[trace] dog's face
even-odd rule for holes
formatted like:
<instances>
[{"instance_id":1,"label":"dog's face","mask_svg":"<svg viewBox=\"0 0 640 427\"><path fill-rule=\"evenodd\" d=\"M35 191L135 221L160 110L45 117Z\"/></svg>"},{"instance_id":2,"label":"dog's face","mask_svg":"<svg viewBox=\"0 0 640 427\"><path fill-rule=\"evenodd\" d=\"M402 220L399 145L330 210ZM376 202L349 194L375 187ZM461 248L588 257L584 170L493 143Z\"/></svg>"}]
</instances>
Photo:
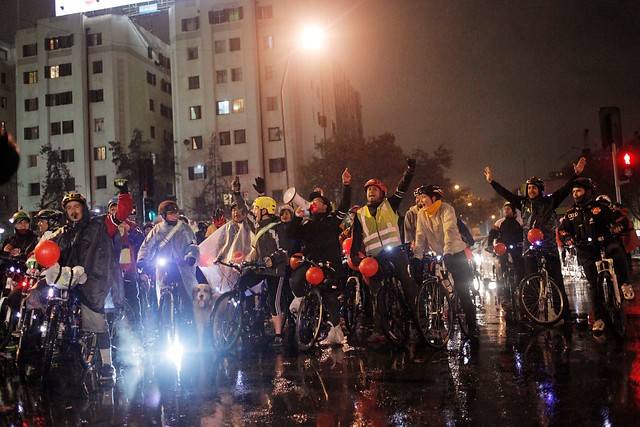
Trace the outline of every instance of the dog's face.
<instances>
[{"instance_id":1,"label":"dog's face","mask_svg":"<svg viewBox=\"0 0 640 427\"><path fill-rule=\"evenodd\" d=\"M197 284L193 290L193 295L194 305L199 306L197 307L203 308L209 306L211 302L212 293L211 288L209 284Z\"/></svg>"}]
</instances>

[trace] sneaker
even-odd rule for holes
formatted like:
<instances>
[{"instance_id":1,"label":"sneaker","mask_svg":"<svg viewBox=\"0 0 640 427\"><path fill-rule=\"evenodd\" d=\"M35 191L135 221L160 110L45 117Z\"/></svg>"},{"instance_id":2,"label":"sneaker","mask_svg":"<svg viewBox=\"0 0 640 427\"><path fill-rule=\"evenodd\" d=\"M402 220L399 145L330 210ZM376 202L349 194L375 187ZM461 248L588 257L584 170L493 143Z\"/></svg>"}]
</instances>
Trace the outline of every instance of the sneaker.
<instances>
[{"instance_id":1,"label":"sneaker","mask_svg":"<svg viewBox=\"0 0 640 427\"><path fill-rule=\"evenodd\" d=\"M289 307L289 309L294 318L297 318L297 314L302 300L302 297L294 297L294 298Z\"/></svg>"},{"instance_id":2,"label":"sneaker","mask_svg":"<svg viewBox=\"0 0 640 427\"><path fill-rule=\"evenodd\" d=\"M322 341L320 343L321 346L333 346L342 345L344 341L344 335L342 330L340 326L332 326L326 338Z\"/></svg>"},{"instance_id":3,"label":"sneaker","mask_svg":"<svg viewBox=\"0 0 640 427\"><path fill-rule=\"evenodd\" d=\"M633 300L635 296L634 291L632 285L628 284L623 284L621 287L624 299L627 301Z\"/></svg>"},{"instance_id":4,"label":"sneaker","mask_svg":"<svg viewBox=\"0 0 640 427\"><path fill-rule=\"evenodd\" d=\"M283 340L281 336L275 336L272 342L271 341L271 346L276 347L281 347L283 344Z\"/></svg>"},{"instance_id":5,"label":"sneaker","mask_svg":"<svg viewBox=\"0 0 640 427\"><path fill-rule=\"evenodd\" d=\"M592 331L597 332L601 332L605 330L605 324L603 320L599 319L595 321L592 327Z\"/></svg>"},{"instance_id":6,"label":"sneaker","mask_svg":"<svg viewBox=\"0 0 640 427\"><path fill-rule=\"evenodd\" d=\"M115 383L115 369L112 365L104 364L99 368L99 379L101 383L106 384L111 384Z\"/></svg>"}]
</instances>

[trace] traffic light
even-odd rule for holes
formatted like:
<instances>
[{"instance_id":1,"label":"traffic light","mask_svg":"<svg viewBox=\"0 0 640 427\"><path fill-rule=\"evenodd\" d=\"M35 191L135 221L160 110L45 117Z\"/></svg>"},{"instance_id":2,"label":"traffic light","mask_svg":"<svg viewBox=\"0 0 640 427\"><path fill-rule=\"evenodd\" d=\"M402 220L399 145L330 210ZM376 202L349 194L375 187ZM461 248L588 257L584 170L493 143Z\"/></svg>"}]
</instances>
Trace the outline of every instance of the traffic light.
<instances>
[{"instance_id":1,"label":"traffic light","mask_svg":"<svg viewBox=\"0 0 640 427\"><path fill-rule=\"evenodd\" d=\"M148 198L144 198L144 212L145 216L144 221L152 221L156 218L157 214L155 210L155 203L153 199Z\"/></svg>"},{"instance_id":2,"label":"traffic light","mask_svg":"<svg viewBox=\"0 0 640 427\"><path fill-rule=\"evenodd\" d=\"M636 153L626 150L624 150L619 153L618 160L618 168L619 176L621 180L627 180L633 177L635 174L636 163L637 163Z\"/></svg>"}]
</instances>

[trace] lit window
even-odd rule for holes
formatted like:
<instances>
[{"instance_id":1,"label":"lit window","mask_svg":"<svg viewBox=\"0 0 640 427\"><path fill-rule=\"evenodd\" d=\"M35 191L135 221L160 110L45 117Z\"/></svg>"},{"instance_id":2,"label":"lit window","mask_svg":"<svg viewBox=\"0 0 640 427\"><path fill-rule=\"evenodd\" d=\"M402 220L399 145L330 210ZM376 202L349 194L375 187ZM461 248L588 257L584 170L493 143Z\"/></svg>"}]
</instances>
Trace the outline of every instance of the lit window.
<instances>
[{"instance_id":1,"label":"lit window","mask_svg":"<svg viewBox=\"0 0 640 427\"><path fill-rule=\"evenodd\" d=\"M218 101L217 104L217 115L226 115L230 114L230 102L227 100L223 101Z\"/></svg>"},{"instance_id":2,"label":"lit window","mask_svg":"<svg viewBox=\"0 0 640 427\"><path fill-rule=\"evenodd\" d=\"M194 150L201 150L203 147L203 140L202 136L195 136L191 137L191 149Z\"/></svg>"},{"instance_id":3,"label":"lit window","mask_svg":"<svg viewBox=\"0 0 640 427\"><path fill-rule=\"evenodd\" d=\"M94 160L106 160L106 155L107 151L106 146L102 146L98 147L94 147Z\"/></svg>"},{"instance_id":4,"label":"lit window","mask_svg":"<svg viewBox=\"0 0 640 427\"><path fill-rule=\"evenodd\" d=\"M191 106L190 109L190 120L194 120L201 119L201 106Z\"/></svg>"},{"instance_id":5,"label":"lit window","mask_svg":"<svg viewBox=\"0 0 640 427\"><path fill-rule=\"evenodd\" d=\"M236 99L234 100L233 101L233 112L235 113L239 113L244 112L244 99Z\"/></svg>"}]
</instances>

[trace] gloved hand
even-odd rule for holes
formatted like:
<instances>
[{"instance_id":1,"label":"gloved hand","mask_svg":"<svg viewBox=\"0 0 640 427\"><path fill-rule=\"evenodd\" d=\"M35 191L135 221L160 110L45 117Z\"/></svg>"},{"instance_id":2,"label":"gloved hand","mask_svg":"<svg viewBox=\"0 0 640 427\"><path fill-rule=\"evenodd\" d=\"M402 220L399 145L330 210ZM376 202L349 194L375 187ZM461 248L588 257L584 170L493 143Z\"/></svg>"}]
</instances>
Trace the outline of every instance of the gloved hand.
<instances>
[{"instance_id":1,"label":"gloved hand","mask_svg":"<svg viewBox=\"0 0 640 427\"><path fill-rule=\"evenodd\" d=\"M236 176L234 180L231 183L231 188L234 193L236 193L240 192L241 187L238 176Z\"/></svg>"},{"instance_id":2,"label":"gloved hand","mask_svg":"<svg viewBox=\"0 0 640 427\"><path fill-rule=\"evenodd\" d=\"M121 178L119 178L114 180L114 186L119 190L120 194L128 194L129 192L127 179Z\"/></svg>"},{"instance_id":3,"label":"gloved hand","mask_svg":"<svg viewBox=\"0 0 640 427\"><path fill-rule=\"evenodd\" d=\"M185 256L184 260L187 266L194 266L196 262L196 258L195 257L191 255L186 255L188 256Z\"/></svg>"},{"instance_id":4,"label":"gloved hand","mask_svg":"<svg viewBox=\"0 0 640 427\"><path fill-rule=\"evenodd\" d=\"M255 184L253 184L253 187L258 194L260 195L264 195L266 191L265 181L264 178L260 177L256 177L255 180Z\"/></svg>"},{"instance_id":5,"label":"gloved hand","mask_svg":"<svg viewBox=\"0 0 640 427\"><path fill-rule=\"evenodd\" d=\"M407 162L408 171L413 172L415 171L416 163L416 159L414 158L408 158L406 162Z\"/></svg>"}]
</instances>

